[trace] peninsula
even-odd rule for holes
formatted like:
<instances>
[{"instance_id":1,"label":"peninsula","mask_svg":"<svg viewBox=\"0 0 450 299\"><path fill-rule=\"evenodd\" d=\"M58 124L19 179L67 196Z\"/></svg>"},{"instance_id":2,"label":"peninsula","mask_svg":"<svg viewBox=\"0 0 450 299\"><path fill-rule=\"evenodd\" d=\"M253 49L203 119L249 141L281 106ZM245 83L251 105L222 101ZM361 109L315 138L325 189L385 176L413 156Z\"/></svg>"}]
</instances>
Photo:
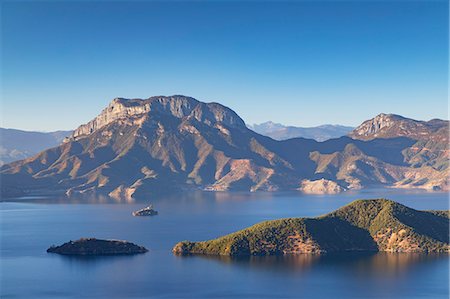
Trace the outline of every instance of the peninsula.
<instances>
[{"instance_id":1,"label":"peninsula","mask_svg":"<svg viewBox=\"0 0 450 299\"><path fill-rule=\"evenodd\" d=\"M243 255L274 255L297 254L317 254L343 252L375 252L379 251L388 252L449 252L449 211L418 211L387 199L374 199L372 200L357 200L331 213L315 218L292 218L263 222L237 232L210 241L196 242L183 241L175 245L172 251L176 254L199 254L236 256Z\"/></svg>"}]
</instances>

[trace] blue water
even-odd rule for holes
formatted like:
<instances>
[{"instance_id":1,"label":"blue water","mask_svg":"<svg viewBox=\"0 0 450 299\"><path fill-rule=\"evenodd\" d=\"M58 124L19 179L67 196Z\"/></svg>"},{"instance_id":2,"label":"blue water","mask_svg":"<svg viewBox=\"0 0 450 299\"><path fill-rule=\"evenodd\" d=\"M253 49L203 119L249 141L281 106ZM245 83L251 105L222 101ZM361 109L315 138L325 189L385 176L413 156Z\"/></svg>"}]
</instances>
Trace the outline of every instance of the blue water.
<instances>
[{"instance_id":1,"label":"blue water","mask_svg":"<svg viewBox=\"0 0 450 299\"><path fill-rule=\"evenodd\" d=\"M203 240L217 237L246 227L261 221L286 217L316 216L329 212L358 198L390 198L417 209L448 209L448 198L446 193L411 192L382 189L336 195L322 196L302 195L295 193L189 193L150 200L160 214L154 217L132 217L131 212L145 206L148 201L118 202L101 197L76 200L61 198L26 198L0 203L1 239L0 290L1 298L370 298L449 298L449 257L445 255L396 254L370 254L327 256L309 256L232 258L204 257L199 256L181 257L172 255L171 250L174 244L182 240ZM51 244L60 244L81 237L125 239L147 247L150 251L144 255L79 258L45 253Z\"/></svg>"}]
</instances>

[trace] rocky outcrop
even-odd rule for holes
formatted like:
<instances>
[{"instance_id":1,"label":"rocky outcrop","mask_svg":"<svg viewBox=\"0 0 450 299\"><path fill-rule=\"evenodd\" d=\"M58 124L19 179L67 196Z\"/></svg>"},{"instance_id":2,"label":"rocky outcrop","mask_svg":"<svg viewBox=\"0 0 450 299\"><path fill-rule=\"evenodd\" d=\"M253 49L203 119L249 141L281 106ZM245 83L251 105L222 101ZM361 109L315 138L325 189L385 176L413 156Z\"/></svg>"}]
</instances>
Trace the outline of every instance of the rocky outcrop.
<instances>
[{"instance_id":1,"label":"rocky outcrop","mask_svg":"<svg viewBox=\"0 0 450 299\"><path fill-rule=\"evenodd\" d=\"M179 119L186 118L194 118L200 122L203 122L209 125L214 125L218 123L222 123L231 127L245 127L245 123L232 111L216 103L202 103L193 98L182 96L173 96L169 97L161 96L156 96L144 100L138 99L132 99L116 98L94 119L86 124L82 125L75 130L70 138L66 139L66 142L87 136L100 129L114 122L122 119L127 120L131 120L130 125L134 125L139 124L144 121L142 116L156 113L162 115L171 116Z\"/></svg>"},{"instance_id":2,"label":"rocky outcrop","mask_svg":"<svg viewBox=\"0 0 450 299\"><path fill-rule=\"evenodd\" d=\"M449 169L438 170L430 166L426 166L418 168L408 168L404 169L403 175L403 179L393 184L393 187L396 188L406 189L419 188L431 191L450 191L450 186L449 182L450 176Z\"/></svg>"},{"instance_id":3,"label":"rocky outcrop","mask_svg":"<svg viewBox=\"0 0 450 299\"><path fill-rule=\"evenodd\" d=\"M444 138L448 138L448 133L446 137L442 128L448 132L449 122L444 120L434 119L427 122L425 121L419 121L392 114L385 114L383 113L378 115L374 118L366 121L352 131L349 135L352 139L369 140L377 138L387 138L406 137L418 140L427 139L434 136L435 139Z\"/></svg>"},{"instance_id":4,"label":"rocky outcrop","mask_svg":"<svg viewBox=\"0 0 450 299\"><path fill-rule=\"evenodd\" d=\"M319 179L321 180L303 180L299 189L301 191L308 194L336 194L344 191L346 190L335 182L329 180L323 179Z\"/></svg>"},{"instance_id":5,"label":"rocky outcrop","mask_svg":"<svg viewBox=\"0 0 450 299\"><path fill-rule=\"evenodd\" d=\"M52 246L46 250L50 253L55 253L63 255L128 255L135 254L144 253L148 251L145 247L137 245L133 243L121 240L104 240L92 238L83 238L76 241L70 241L59 246Z\"/></svg>"},{"instance_id":6,"label":"rocky outcrop","mask_svg":"<svg viewBox=\"0 0 450 299\"><path fill-rule=\"evenodd\" d=\"M449 252L449 220L448 211L418 211L386 199L377 199L373 200L359 200L326 215L315 218L291 218L264 222L251 227L214 240L198 242L183 241L174 246L173 253L182 255L189 254L224 255L236 256L241 255L275 255L298 254L319 254L341 252L363 251L374 252L378 251L389 252Z\"/></svg>"}]
</instances>

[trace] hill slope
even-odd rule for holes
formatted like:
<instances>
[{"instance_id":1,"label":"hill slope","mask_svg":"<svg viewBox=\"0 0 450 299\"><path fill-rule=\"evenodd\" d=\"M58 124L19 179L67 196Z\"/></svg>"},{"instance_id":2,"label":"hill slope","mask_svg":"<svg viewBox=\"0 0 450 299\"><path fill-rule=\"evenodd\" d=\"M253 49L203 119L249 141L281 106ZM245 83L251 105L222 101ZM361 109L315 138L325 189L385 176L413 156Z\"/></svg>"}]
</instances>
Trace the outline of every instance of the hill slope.
<instances>
[{"instance_id":1,"label":"hill slope","mask_svg":"<svg viewBox=\"0 0 450 299\"><path fill-rule=\"evenodd\" d=\"M420 121L411 119L398 115L381 113L374 118L366 121L349 133L349 136L354 139L367 140L371 140L377 138L384 138L407 137L417 140L429 139L440 140L444 138L448 139L448 135L444 134L449 125L448 121L438 119L434 119L429 121Z\"/></svg>"},{"instance_id":2,"label":"hill slope","mask_svg":"<svg viewBox=\"0 0 450 299\"><path fill-rule=\"evenodd\" d=\"M428 121L420 121L407 118L393 114L380 114L373 119L366 121L349 134L351 138L359 140L392 139L406 137L416 142L402 151L403 158L410 168L401 175L404 177L394 184L395 187L409 188L416 186L421 186L429 189L436 188L448 190L448 184L450 151L449 146L449 128L450 122L446 120L435 119Z\"/></svg>"},{"instance_id":3,"label":"hill slope","mask_svg":"<svg viewBox=\"0 0 450 299\"><path fill-rule=\"evenodd\" d=\"M199 242L184 241L175 245L173 252L177 254L247 255L271 255L308 253L312 254L357 251L414 252L449 252L449 216L448 211L418 211L392 201L383 199L359 200L326 215L315 218L292 218L263 222L248 228L214 240Z\"/></svg>"}]
</instances>

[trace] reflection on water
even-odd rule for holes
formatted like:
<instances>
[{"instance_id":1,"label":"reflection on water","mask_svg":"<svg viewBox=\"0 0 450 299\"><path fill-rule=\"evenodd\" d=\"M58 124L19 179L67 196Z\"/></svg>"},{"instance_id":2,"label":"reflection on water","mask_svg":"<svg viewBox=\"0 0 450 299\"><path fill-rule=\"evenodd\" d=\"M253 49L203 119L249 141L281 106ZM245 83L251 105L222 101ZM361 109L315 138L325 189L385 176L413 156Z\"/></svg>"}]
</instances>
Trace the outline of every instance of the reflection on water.
<instances>
[{"instance_id":1,"label":"reflection on water","mask_svg":"<svg viewBox=\"0 0 450 299\"><path fill-rule=\"evenodd\" d=\"M246 205L254 201L281 201L285 200L294 201L301 201L319 206L334 206L339 207L354 200L359 199L388 198L408 205L421 203L414 208L425 209L449 209L448 193L444 192L429 192L417 190L383 188L381 189L374 189L354 190L339 194L312 195L294 191L278 192L266 192L262 191L252 192L213 192L197 190L187 192L173 193L165 195L155 195L142 196L131 199L124 199L114 198L101 194L75 195L68 197L64 195L40 196L28 196L16 198L0 198L0 202L25 202L40 203L63 204L111 204L115 203L126 204L145 204L152 202L173 203L191 205L200 205L213 202L217 204L225 203L240 204ZM437 207L433 205L438 201L440 205Z\"/></svg>"},{"instance_id":2,"label":"reflection on water","mask_svg":"<svg viewBox=\"0 0 450 299\"><path fill-rule=\"evenodd\" d=\"M101 255L97 256L91 255L66 255L52 254L56 257L62 261L60 262L69 263L67 264L86 265L90 266L92 265L106 263L112 263L125 261L132 261L133 259L137 259L139 255Z\"/></svg>"},{"instance_id":3,"label":"reflection on water","mask_svg":"<svg viewBox=\"0 0 450 299\"><path fill-rule=\"evenodd\" d=\"M370 260L360 260L358 263L356 268L360 271L364 271L364 268L369 267L372 271L383 275L390 276L395 276L404 272L410 271L412 267L419 265L423 265L427 263L431 263L439 261L447 261L448 257L448 254L431 254L409 253L381 253L374 255Z\"/></svg>"},{"instance_id":4,"label":"reflection on water","mask_svg":"<svg viewBox=\"0 0 450 299\"><path fill-rule=\"evenodd\" d=\"M42 203L47 204L90 204L94 205L103 204L110 204L133 205L137 209L142 208L151 203L161 213L193 212L197 214L208 213L212 210L220 212L227 212L232 215L264 213L266 215L262 220L275 219L285 217L314 217L334 210L357 199L388 198L417 209L428 210L432 209L449 210L448 194L441 192L421 192L417 190L379 189L367 189L358 191L352 191L339 194L317 195L309 195L298 192L216 192L194 191L155 196L144 196L129 200L112 198L104 195L78 195L69 197L63 196L30 196L18 198L0 199L0 207L2 202Z\"/></svg>"},{"instance_id":5,"label":"reflection on water","mask_svg":"<svg viewBox=\"0 0 450 299\"><path fill-rule=\"evenodd\" d=\"M62 195L44 196L27 196L15 198L1 198L0 201L7 202L22 202L45 203L58 204L56 203L73 204L103 204L120 203L124 204L143 203L151 201L170 201L174 200L181 201L187 201L191 203L201 203L206 199L216 201L214 202L229 201L243 201L259 199L269 199L280 195L280 193L264 192L213 192L197 190L181 193L173 193L162 196L163 195L157 195L141 196L137 198L125 199L127 198L115 198L100 194L80 194L69 196ZM300 193L291 193L290 194L296 196Z\"/></svg>"},{"instance_id":6,"label":"reflection on water","mask_svg":"<svg viewBox=\"0 0 450 299\"><path fill-rule=\"evenodd\" d=\"M272 271L277 269L283 269L283 271L298 270L302 271L306 270L321 259L321 255L299 254L301 255L269 256L239 256L233 257L229 256L207 255L196 255L176 256L180 259L204 259L216 262L222 263L228 266L249 267L262 270L269 269Z\"/></svg>"},{"instance_id":7,"label":"reflection on water","mask_svg":"<svg viewBox=\"0 0 450 299\"><path fill-rule=\"evenodd\" d=\"M416 265L424 265L424 263L430 263L449 260L447 254L396 253L369 253L356 252L354 253L330 254L317 255L311 254L305 254L278 256L242 256L236 257L208 255L195 255L181 256L178 258L202 258L222 263L228 265L244 267L249 267L260 270L299 271L307 271L312 267L331 267L337 269L352 269L360 272L365 275L372 274L377 275L396 276L408 271Z\"/></svg>"}]
</instances>

